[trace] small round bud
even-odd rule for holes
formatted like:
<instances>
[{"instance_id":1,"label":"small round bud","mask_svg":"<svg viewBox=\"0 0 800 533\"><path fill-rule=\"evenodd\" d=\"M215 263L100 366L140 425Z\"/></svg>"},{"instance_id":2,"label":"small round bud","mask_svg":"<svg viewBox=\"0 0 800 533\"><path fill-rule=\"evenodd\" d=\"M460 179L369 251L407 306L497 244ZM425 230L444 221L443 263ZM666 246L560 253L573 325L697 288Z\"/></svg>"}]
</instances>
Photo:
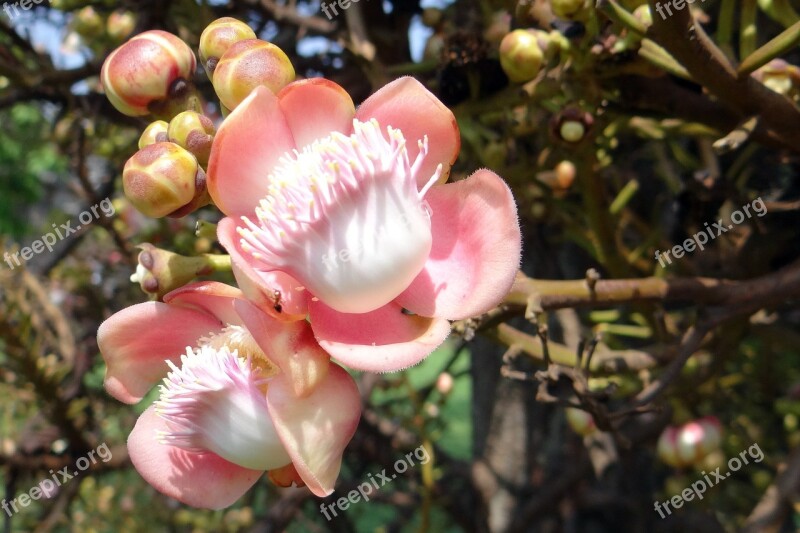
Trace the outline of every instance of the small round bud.
<instances>
[{"instance_id":1,"label":"small round bud","mask_svg":"<svg viewBox=\"0 0 800 533\"><path fill-rule=\"evenodd\" d=\"M148 146L156 143L168 141L168 122L161 120L157 120L148 125L143 132L140 137L138 144L139 149L142 149Z\"/></svg>"},{"instance_id":2,"label":"small round bud","mask_svg":"<svg viewBox=\"0 0 800 533\"><path fill-rule=\"evenodd\" d=\"M683 464L678 454L677 445L677 437L679 430L679 428L675 426L668 426L662 433L659 438L657 445L657 453L659 458L668 465L675 467L682 467Z\"/></svg>"},{"instance_id":3,"label":"small round bud","mask_svg":"<svg viewBox=\"0 0 800 533\"><path fill-rule=\"evenodd\" d=\"M108 35L115 41L120 42L127 38L134 31L136 24L136 15L130 11L124 10L117 10L110 14L106 22L106 30Z\"/></svg>"},{"instance_id":4,"label":"small round bud","mask_svg":"<svg viewBox=\"0 0 800 533\"><path fill-rule=\"evenodd\" d=\"M501 66L511 81L519 83L530 81L538 74L541 69L543 58L543 54L536 36L531 31L521 29L510 32L503 38L499 49Z\"/></svg>"},{"instance_id":5,"label":"small round bud","mask_svg":"<svg viewBox=\"0 0 800 533\"><path fill-rule=\"evenodd\" d=\"M562 141L572 144L576 144L583 141L587 136L593 125L594 120L591 114L574 107L570 107L563 110L559 113L551 118L550 124L551 130L554 136Z\"/></svg>"},{"instance_id":6,"label":"small round bud","mask_svg":"<svg viewBox=\"0 0 800 533\"><path fill-rule=\"evenodd\" d=\"M199 54L201 62L211 80L214 71L219 60L231 46L239 41L258 38L255 33L246 23L230 17L224 17L214 21L205 28L200 36L199 47Z\"/></svg>"},{"instance_id":7,"label":"small round bud","mask_svg":"<svg viewBox=\"0 0 800 533\"><path fill-rule=\"evenodd\" d=\"M554 15L560 19L573 20L580 19L588 9L588 6L586 0L551 0L551 7Z\"/></svg>"},{"instance_id":8,"label":"small round bud","mask_svg":"<svg viewBox=\"0 0 800 533\"><path fill-rule=\"evenodd\" d=\"M173 118L169 123L168 134L169 141L173 142L184 148L193 154L201 165L205 166L208 160L215 130L213 123L208 117L193 111L184 111Z\"/></svg>"},{"instance_id":9,"label":"small round bud","mask_svg":"<svg viewBox=\"0 0 800 533\"><path fill-rule=\"evenodd\" d=\"M73 28L76 33L82 37L91 39L102 34L105 26L102 17L90 6L86 6L75 13L72 23Z\"/></svg>"},{"instance_id":10,"label":"small round bud","mask_svg":"<svg viewBox=\"0 0 800 533\"><path fill-rule=\"evenodd\" d=\"M571 429L581 436L586 436L595 432L597 428L591 414L581 409L567 407L565 410L566 420Z\"/></svg>"},{"instance_id":11,"label":"small round bud","mask_svg":"<svg viewBox=\"0 0 800 533\"><path fill-rule=\"evenodd\" d=\"M114 107L124 114L131 116L142 116L150 113L150 106L169 99L174 91L192 77L196 67L196 60L192 51L180 38L167 32L156 30L151 30L135 36L112 52L104 62L101 72L101 79L107 97Z\"/></svg>"},{"instance_id":12,"label":"small round bud","mask_svg":"<svg viewBox=\"0 0 800 533\"><path fill-rule=\"evenodd\" d=\"M641 22L644 26L649 28L652 24L653 20L651 11L649 5L643 4L636 8L633 12L633 16Z\"/></svg>"},{"instance_id":13,"label":"small round bud","mask_svg":"<svg viewBox=\"0 0 800 533\"><path fill-rule=\"evenodd\" d=\"M232 110L249 95L252 90L261 85L276 93L295 78L295 71L288 57L280 48L271 43L256 39L248 39L233 44L220 59L214 72L213 81L214 88L222 104L227 108Z\"/></svg>"},{"instance_id":14,"label":"small round bud","mask_svg":"<svg viewBox=\"0 0 800 533\"><path fill-rule=\"evenodd\" d=\"M685 424L679 427L670 426L663 431L658 443L658 455L666 463L675 467L684 467L697 464L711 453L719 449L721 442L722 429L720 423L716 417L708 416Z\"/></svg>"},{"instance_id":15,"label":"small round bud","mask_svg":"<svg viewBox=\"0 0 800 533\"><path fill-rule=\"evenodd\" d=\"M442 372L438 377L435 385L440 394L445 395L449 394L452 390L454 383L453 375L447 372Z\"/></svg>"},{"instance_id":16,"label":"small round bud","mask_svg":"<svg viewBox=\"0 0 800 533\"><path fill-rule=\"evenodd\" d=\"M585 136L585 126L579 121L568 120L561 123L559 132L560 137L565 141L575 143L580 141Z\"/></svg>"},{"instance_id":17,"label":"small round bud","mask_svg":"<svg viewBox=\"0 0 800 533\"><path fill-rule=\"evenodd\" d=\"M137 152L127 161L123 171L123 186L125 194L134 206L146 216L158 218L173 214L193 203L198 194L205 194L205 178L194 156L176 144L168 142L160 142L145 147ZM198 187L198 180L203 183Z\"/></svg>"},{"instance_id":18,"label":"small round bud","mask_svg":"<svg viewBox=\"0 0 800 533\"><path fill-rule=\"evenodd\" d=\"M559 163L555 168L556 178L555 185L562 190L566 190L570 188L576 177L576 167L571 161L565 160Z\"/></svg>"}]
</instances>

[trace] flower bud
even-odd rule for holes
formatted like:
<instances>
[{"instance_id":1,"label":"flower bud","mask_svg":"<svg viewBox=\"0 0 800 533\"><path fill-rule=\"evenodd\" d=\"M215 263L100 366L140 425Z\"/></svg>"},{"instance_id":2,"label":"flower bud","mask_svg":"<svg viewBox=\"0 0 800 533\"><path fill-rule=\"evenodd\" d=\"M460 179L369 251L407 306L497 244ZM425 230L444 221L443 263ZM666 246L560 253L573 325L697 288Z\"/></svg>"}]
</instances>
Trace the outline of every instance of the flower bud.
<instances>
[{"instance_id":1,"label":"flower bud","mask_svg":"<svg viewBox=\"0 0 800 533\"><path fill-rule=\"evenodd\" d=\"M592 127L594 122L592 115L577 108L566 108L556 115L553 116L550 122L551 131L556 138L565 142L572 144L576 144L581 142L586 138Z\"/></svg>"},{"instance_id":2,"label":"flower bud","mask_svg":"<svg viewBox=\"0 0 800 533\"><path fill-rule=\"evenodd\" d=\"M591 414L581 409L567 407L565 410L566 420L571 429L581 436L586 436L595 432L597 428Z\"/></svg>"},{"instance_id":3,"label":"flower bud","mask_svg":"<svg viewBox=\"0 0 800 533\"><path fill-rule=\"evenodd\" d=\"M82 37L90 39L98 36L102 34L104 29L104 23L102 17L90 6L86 6L75 13L72 23L73 28L76 33Z\"/></svg>"},{"instance_id":4,"label":"flower bud","mask_svg":"<svg viewBox=\"0 0 800 533\"><path fill-rule=\"evenodd\" d=\"M183 216L208 203L208 197L205 185L205 175L192 154L176 144L168 142L157 142L136 152L127 162L123 171L123 186L126 196L138 210L149 217L158 218L166 216L178 217Z\"/></svg>"},{"instance_id":5,"label":"flower bud","mask_svg":"<svg viewBox=\"0 0 800 533\"><path fill-rule=\"evenodd\" d=\"M199 48L199 54L202 64L210 79L213 79L213 73L219 60L232 45L240 41L257 38L255 32L245 23L230 17L224 17L214 21L204 29L200 37Z\"/></svg>"},{"instance_id":6,"label":"flower bud","mask_svg":"<svg viewBox=\"0 0 800 533\"><path fill-rule=\"evenodd\" d=\"M542 67L543 54L535 34L527 30L518 29L509 33L503 38L499 49L501 66L511 81L519 83L530 81L538 74Z\"/></svg>"},{"instance_id":7,"label":"flower bud","mask_svg":"<svg viewBox=\"0 0 800 533\"><path fill-rule=\"evenodd\" d=\"M127 38L134 30L136 25L136 16L131 11L123 10L117 10L110 14L106 22L106 32L115 42L120 42Z\"/></svg>"},{"instance_id":8,"label":"flower bud","mask_svg":"<svg viewBox=\"0 0 800 533\"><path fill-rule=\"evenodd\" d=\"M114 107L124 114L131 116L141 116L149 114L152 106L175 97L191 78L196 68L196 59L190 48L180 39L174 35L160 30L150 30L134 37L113 51L104 62L101 72L101 78L106 95Z\"/></svg>"},{"instance_id":9,"label":"flower bud","mask_svg":"<svg viewBox=\"0 0 800 533\"><path fill-rule=\"evenodd\" d=\"M169 140L184 148L194 155L202 167L207 165L215 129L211 120L202 114L192 111L184 111L173 118L169 123L168 134Z\"/></svg>"},{"instance_id":10,"label":"flower bud","mask_svg":"<svg viewBox=\"0 0 800 533\"><path fill-rule=\"evenodd\" d=\"M666 463L675 467L684 467L697 464L711 453L719 449L721 442L721 436L722 432L721 425L715 417L709 416L690 422L679 427L671 426L665 429L658 441L658 455Z\"/></svg>"},{"instance_id":11,"label":"flower bud","mask_svg":"<svg viewBox=\"0 0 800 533\"><path fill-rule=\"evenodd\" d=\"M138 256L138 262L136 271L130 278L132 282L138 283L144 292L160 299L169 292L185 285L198 276L212 273L214 269L206 256L200 256L194 257L184 256L158 248L149 243L144 243L138 246L141 251Z\"/></svg>"},{"instance_id":12,"label":"flower bud","mask_svg":"<svg viewBox=\"0 0 800 533\"><path fill-rule=\"evenodd\" d=\"M576 167L571 161L563 160L555 168L556 178L555 185L562 190L568 190L574 181L576 176Z\"/></svg>"},{"instance_id":13,"label":"flower bud","mask_svg":"<svg viewBox=\"0 0 800 533\"><path fill-rule=\"evenodd\" d=\"M260 84L275 93L295 79L295 71L288 57L280 48L268 42L256 39L247 39L233 44L220 59L214 71L213 80L213 86L222 104L231 111L242 101Z\"/></svg>"},{"instance_id":14,"label":"flower bud","mask_svg":"<svg viewBox=\"0 0 800 533\"><path fill-rule=\"evenodd\" d=\"M147 146L160 142L164 142L168 141L168 122L161 120L153 122L147 126L140 137L138 144L139 149L143 149Z\"/></svg>"},{"instance_id":15,"label":"flower bud","mask_svg":"<svg viewBox=\"0 0 800 533\"><path fill-rule=\"evenodd\" d=\"M454 381L452 374L445 372L441 372L437 378L435 386L439 393L444 396L450 393L453 389Z\"/></svg>"},{"instance_id":16,"label":"flower bud","mask_svg":"<svg viewBox=\"0 0 800 533\"><path fill-rule=\"evenodd\" d=\"M554 15L560 19L571 20L580 20L585 16L589 6L586 0L551 0L551 7Z\"/></svg>"},{"instance_id":17,"label":"flower bud","mask_svg":"<svg viewBox=\"0 0 800 533\"><path fill-rule=\"evenodd\" d=\"M657 445L657 451L658 457L665 463L676 468L684 466L678 454L677 439L679 428L675 426L668 426L662 433L659 438Z\"/></svg>"}]
</instances>

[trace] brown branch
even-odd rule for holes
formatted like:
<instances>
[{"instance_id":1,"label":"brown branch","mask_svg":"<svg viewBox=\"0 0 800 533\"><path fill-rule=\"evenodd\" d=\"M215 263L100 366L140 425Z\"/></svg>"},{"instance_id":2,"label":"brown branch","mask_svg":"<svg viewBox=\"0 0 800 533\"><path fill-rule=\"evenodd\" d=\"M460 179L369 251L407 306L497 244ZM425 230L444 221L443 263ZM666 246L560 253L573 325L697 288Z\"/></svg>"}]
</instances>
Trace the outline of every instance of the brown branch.
<instances>
[{"instance_id":1,"label":"brown branch","mask_svg":"<svg viewBox=\"0 0 800 533\"><path fill-rule=\"evenodd\" d=\"M682 65L686 68L693 78L719 100L738 112L741 119L758 115L765 124L770 135L793 146L795 151L800 150L800 130L796 127L800 119L800 110L788 99L772 91L751 76L737 77L736 71L719 48L710 39L700 25L694 21L688 6L680 10L674 10L671 16L653 16L653 23L648 33ZM657 0L649 0L651 12L656 13Z\"/></svg>"},{"instance_id":2,"label":"brown branch","mask_svg":"<svg viewBox=\"0 0 800 533\"><path fill-rule=\"evenodd\" d=\"M776 533L780 531L791 508L792 503L795 502L800 488L800 448L795 448L785 463L779 468L779 472L774 483L769 487L746 521L744 527L741 531L745 533Z\"/></svg>"},{"instance_id":3,"label":"brown branch","mask_svg":"<svg viewBox=\"0 0 800 533\"><path fill-rule=\"evenodd\" d=\"M680 302L722 307L737 306L740 315L761 307L780 303L790 298L800 297L800 260L776 272L752 280L740 281L699 277L668 279L652 277L637 279L597 280L591 288L588 280L536 280L519 273L514 285L505 300L505 304L524 305L535 312L571 307L589 307L593 308L640 302Z\"/></svg>"}]
</instances>

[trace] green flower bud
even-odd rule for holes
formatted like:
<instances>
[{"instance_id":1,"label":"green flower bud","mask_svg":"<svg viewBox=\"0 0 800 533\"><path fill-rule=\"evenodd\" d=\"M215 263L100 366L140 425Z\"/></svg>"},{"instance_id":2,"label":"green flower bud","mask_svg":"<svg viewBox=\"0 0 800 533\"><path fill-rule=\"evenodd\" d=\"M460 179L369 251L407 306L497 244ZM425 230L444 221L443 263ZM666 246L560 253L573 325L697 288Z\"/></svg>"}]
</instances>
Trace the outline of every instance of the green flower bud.
<instances>
[{"instance_id":1,"label":"green flower bud","mask_svg":"<svg viewBox=\"0 0 800 533\"><path fill-rule=\"evenodd\" d=\"M554 15L560 19L571 20L581 20L585 17L589 8L588 4L586 0L551 0L551 7Z\"/></svg>"},{"instance_id":2,"label":"green flower bud","mask_svg":"<svg viewBox=\"0 0 800 533\"><path fill-rule=\"evenodd\" d=\"M565 409L566 420L571 429L581 436L587 436L598 430L591 414L581 409L569 407Z\"/></svg>"},{"instance_id":3,"label":"green flower bud","mask_svg":"<svg viewBox=\"0 0 800 533\"><path fill-rule=\"evenodd\" d=\"M240 41L257 38L255 32L245 23L230 17L224 17L216 20L206 27L200 36L199 51L201 62L210 79L213 79L213 73L219 60L232 45Z\"/></svg>"},{"instance_id":4,"label":"green flower bud","mask_svg":"<svg viewBox=\"0 0 800 533\"><path fill-rule=\"evenodd\" d=\"M123 187L126 196L137 209L148 217L158 218L166 216L178 217L183 216L208 203L208 197L205 185L205 175L192 154L176 144L168 142L158 142L145 147L137 152L127 161L123 171Z\"/></svg>"},{"instance_id":5,"label":"green flower bud","mask_svg":"<svg viewBox=\"0 0 800 533\"><path fill-rule=\"evenodd\" d=\"M215 129L211 120L202 114L192 111L184 111L173 118L169 123L168 134L169 140L191 152L202 166L207 165Z\"/></svg>"},{"instance_id":6,"label":"green flower bud","mask_svg":"<svg viewBox=\"0 0 800 533\"><path fill-rule=\"evenodd\" d=\"M499 47L501 67L512 82L522 83L532 80L541 70L543 55L535 34L527 30L514 30L504 37Z\"/></svg>"},{"instance_id":7,"label":"green flower bud","mask_svg":"<svg viewBox=\"0 0 800 533\"><path fill-rule=\"evenodd\" d=\"M117 10L110 14L106 22L106 29L107 33L111 39L117 42L121 42L125 39L134 31L136 23L136 17L134 13L126 10Z\"/></svg>"},{"instance_id":8,"label":"green flower bud","mask_svg":"<svg viewBox=\"0 0 800 533\"><path fill-rule=\"evenodd\" d=\"M248 39L233 44L220 59L214 72L213 81L214 88L221 102L226 108L233 110L242 101L258 86L264 86L275 93L295 79L295 71L288 57L280 48L271 43L256 39Z\"/></svg>"},{"instance_id":9,"label":"green flower bud","mask_svg":"<svg viewBox=\"0 0 800 533\"><path fill-rule=\"evenodd\" d=\"M72 25L75 32L82 37L90 39L98 36L102 34L105 26L102 18L91 6L87 6L76 12L72 21Z\"/></svg>"},{"instance_id":10,"label":"green flower bud","mask_svg":"<svg viewBox=\"0 0 800 533\"><path fill-rule=\"evenodd\" d=\"M551 131L555 137L565 142L572 144L576 144L584 140L589 132L592 128L594 120L592 115L577 108L566 108L556 115L553 116L550 122Z\"/></svg>"},{"instance_id":11,"label":"green flower bud","mask_svg":"<svg viewBox=\"0 0 800 533\"><path fill-rule=\"evenodd\" d=\"M211 274L215 269L208 256L201 256L193 257L181 255L158 248L149 243L144 243L138 246L141 251L138 257L138 264L135 272L130 278L132 282L138 283L144 292L153 296L160 300L167 293L185 285L198 276Z\"/></svg>"},{"instance_id":12,"label":"green flower bud","mask_svg":"<svg viewBox=\"0 0 800 533\"><path fill-rule=\"evenodd\" d=\"M153 122L147 126L140 137L138 144L139 149L143 149L147 146L160 142L165 142L169 140L167 132L168 130L168 122L161 120Z\"/></svg>"},{"instance_id":13,"label":"green flower bud","mask_svg":"<svg viewBox=\"0 0 800 533\"><path fill-rule=\"evenodd\" d=\"M101 80L107 97L114 107L124 114L131 116L142 116L150 113L151 108L177 96L177 92L184 88L193 75L196 67L196 59L190 48L176 36L160 30L152 30L137 35L113 51L104 62L101 72Z\"/></svg>"}]
</instances>

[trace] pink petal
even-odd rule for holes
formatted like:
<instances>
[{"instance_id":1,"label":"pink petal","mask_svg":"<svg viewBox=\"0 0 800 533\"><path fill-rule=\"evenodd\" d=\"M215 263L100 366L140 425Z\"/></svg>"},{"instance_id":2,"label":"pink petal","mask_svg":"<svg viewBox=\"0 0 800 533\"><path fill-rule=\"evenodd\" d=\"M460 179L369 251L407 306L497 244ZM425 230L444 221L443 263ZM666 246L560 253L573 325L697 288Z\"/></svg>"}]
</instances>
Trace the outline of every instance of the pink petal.
<instances>
[{"instance_id":1,"label":"pink petal","mask_svg":"<svg viewBox=\"0 0 800 533\"><path fill-rule=\"evenodd\" d=\"M432 209L432 225L433 245L428 261L420 274L396 301L407 309L423 316L433 316L456 320L478 315L498 305L510 289L520 263L521 237L516 208L511 192L503 180L491 171L481 169L465 180L433 187L425 197Z\"/></svg>"},{"instance_id":2,"label":"pink petal","mask_svg":"<svg viewBox=\"0 0 800 533\"><path fill-rule=\"evenodd\" d=\"M404 314L400 305L394 302L369 313L359 314L347 314L336 311L319 301L310 303L310 317L313 331L322 348L343 364L354 369L375 372L386 372L397 371L417 364L443 342L450 333L450 326L447 320Z\"/></svg>"},{"instance_id":3,"label":"pink petal","mask_svg":"<svg viewBox=\"0 0 800 533\"><path fill-rule=\"evenodd\" d=\"M208 191L214 202L227 216L252 214L257 204L266 194L267 178L280 157L295 148L294 139L278 103L277 97L265 87L258 87L227 117L215 135L208 164L207 181Z\"/></svg>"},{"instance_id":4,"label":"pink petal","mask_svg":"<svg viewBox=\"0 0 800 533\"><path fill-rule=\"evenodd\" d=\"M245 295L276 318L283 321L304 320L307 314L308 291L303 288L296 280L287 274L279 271L264 272L257 270L250 264L251 256L240 249L240 238L236 230L236 221L231 218L225 218L218 223L217 232L219 242L231 256L233 267L233 272L240 288ZM280 313L275 308L275 291L280 291Z\"/></svg>"},{"instance_id":5,"label":"pink petal","mask_svg":"<svg viewBox=\"0 0 800 533\"><path fill-rule=\"evenodd\" d=\"M281 322L270 317L253 304L245 300L235 302L235 307L246 327L266 356L280 368L291 387L295 396L302 397L308 396L328 374L330 357L318 344L307 321Z\"/></svg>"},{"instance_id":6,"label":"pink petal","mask_svg":"<svg viewBox=\"0 0 800 533\"><path fill-rule=\"evenodd\" d=\"M268 408L279 436L290 456L297 471L311 491L318 496L326 496L332 492L340 469L343 451L355 432L360 418L361 404L358 389L352 377L338 365L331 364L327 378L306 398L298 399L293 394L291 384L280 376L271 382L267 391Z\"/></svg>"},{"instance_id":7,"label":"pink petal","mask_svg":"<svg viewBox=\"0 0 800 533\"><path fill-rule=\"evenodd\" d=\"M233 505L259 478L264 472L238 466L210 452L205 454L191 453L176 447L158 443L158 431L169 431L166 422L156 414L152 405L139 418L128 439L128 449L131 461L138 472L146 481L160 492L193 507L213 509L220 509Z\"/></svg>"},{"instance_id":8,"label":"pink petal","mask_svg":"<svg viewBox=\"0 0 800 533\"><path fill-rule=\"evenodd\" d=\"M292 132L297 148L300 149L318 139L326 137L335 131L349 135L352 131L352 123L355 113L355 107L349 94L340 86L334 82L323 78L312 78L293 82L282 89L277 95L282 110Z\"/></svg>"},{"instance_id":9,"label":"pink petal","mask_svg":"<svg viewBox=\"0 0 800 533\"><path fill-rule=\"evenodd\" d=\"M188 284L165 295L163 299L165 303L187 307L197 308L215 317L224 324L240 325L241 322L233 307L233 301L244 297L243 293L237 288L223 283L212 281L203 281Z\"/></svg>"},{"instance_id":10,"label":"pink petal","mask_svg":"<svg viewBox=\"0 0 800 533\"><path fill-rule=\"evenodd\" d=\"M360 105L356 113L356 118L363 122L375 117L383 128L390 126L401 130L406 140L409 158L412 163L419 152L418 143L427 134L429 144L429 152L421 169L418 180L418 186L422 187L433 175L439 163L443 164L442 183L446 180L450 167L456 160L460 147L460 136L456 119L452 112L418 81L410 77L402 77L381 88Z\"/></svg>"},{"instance_id":11,"label":"pink petal","mask_svg":"<svg viewBox=\"0 0 800 533\"><path fill-rule=\"evenodd\" d=\"M145 302L128 307L114 314L99 326L97 338L99 348L106 363L105 387L112 396L125 403L136 403L159 381L168 373L168 367L164 360L179 361L187 346L194 346L199 338L220 330L222 326L220 321L204 312L157 302Z\"/></svg>"}]
</instances>

